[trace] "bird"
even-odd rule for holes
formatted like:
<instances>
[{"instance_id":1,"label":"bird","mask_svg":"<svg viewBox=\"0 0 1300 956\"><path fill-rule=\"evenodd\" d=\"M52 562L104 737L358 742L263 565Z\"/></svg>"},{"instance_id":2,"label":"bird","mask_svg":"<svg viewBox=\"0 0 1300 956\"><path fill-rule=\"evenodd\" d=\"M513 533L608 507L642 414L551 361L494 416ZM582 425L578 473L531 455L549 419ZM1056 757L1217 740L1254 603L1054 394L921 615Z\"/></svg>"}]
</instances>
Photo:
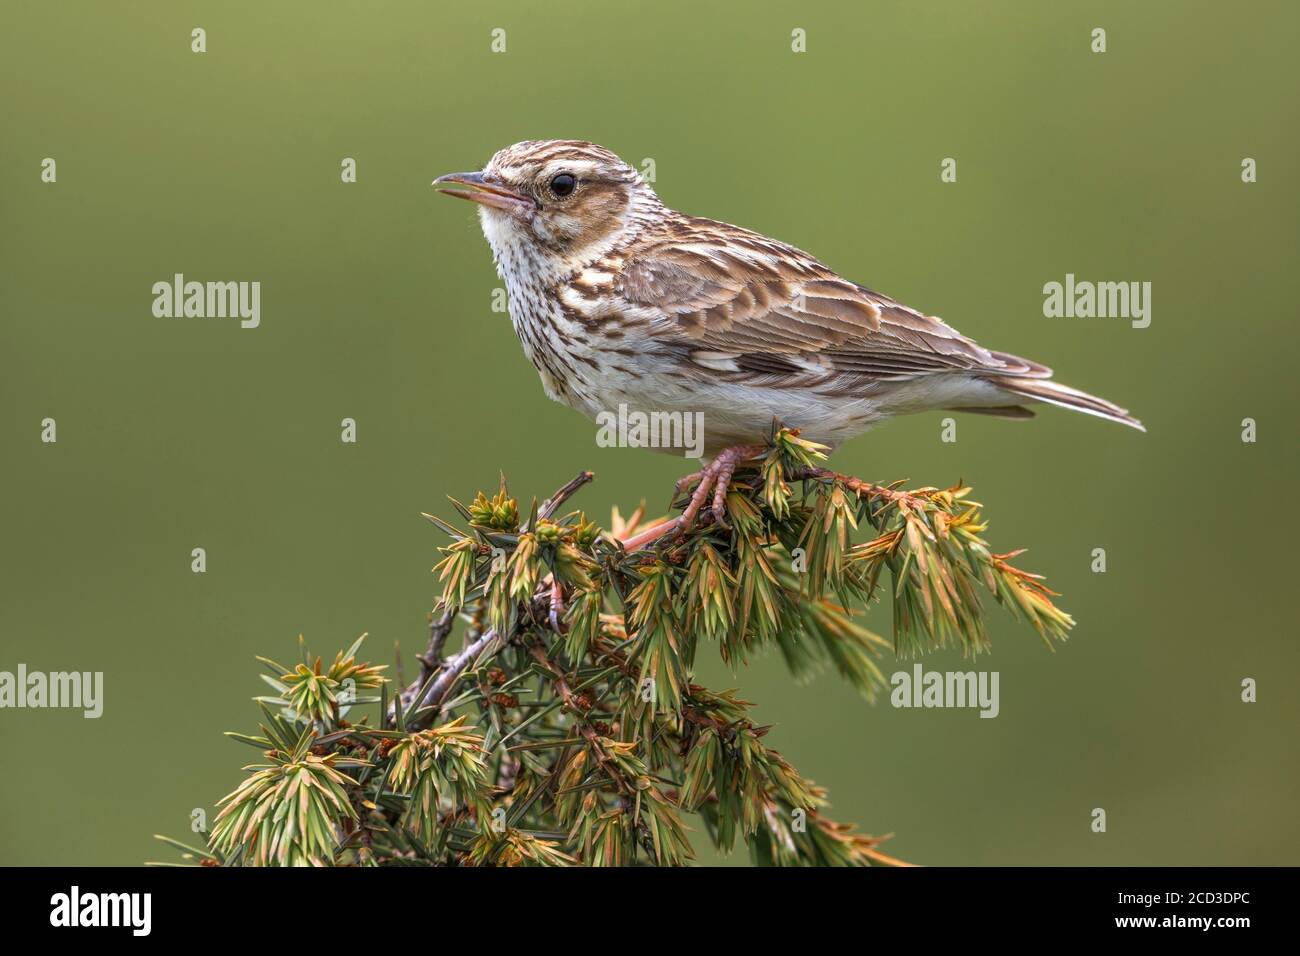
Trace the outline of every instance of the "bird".
<instances>
[{"instance_id":1,"label":"bird","mask_svg":"<svg viewBox=\"0 0 1300 956\"><path fill-rule=\"evenodd\" d=\"M548 397L596 419L616 407L703 416L705 467L677 484L698 482L682 517L690 527L713 492L712 517L724 525L725 492L736 467L766 452L759 440L776 421L829 450L894 416L943 408L1014 418L1034 417L1026 403L1053 404L1146 431L1124 408L1056 381L1047 366L1007 353L984 348L940 320L844 277L801 249L741 227L668 209L641 172L602 146L579 140L529 140L500 149L480 171L443 174L432 185L445 195L474 202L500 278L505 285L512 326Z\"/></svg>"}]
</instances>

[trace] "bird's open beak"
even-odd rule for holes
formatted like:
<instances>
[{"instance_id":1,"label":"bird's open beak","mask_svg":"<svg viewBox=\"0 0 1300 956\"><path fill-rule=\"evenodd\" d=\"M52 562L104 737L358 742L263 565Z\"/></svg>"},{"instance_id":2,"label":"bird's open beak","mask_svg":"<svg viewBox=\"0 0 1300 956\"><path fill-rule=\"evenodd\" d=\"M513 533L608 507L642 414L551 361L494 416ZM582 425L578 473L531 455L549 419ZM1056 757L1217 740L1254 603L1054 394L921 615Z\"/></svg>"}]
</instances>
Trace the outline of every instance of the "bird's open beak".
<instances>
[{"instance_id":1,"label":"bird's open beak","mask_svg":"<svg viewBox=\"0 0 1300 956\"><path fill-rule=\"evenodd\" d=\"M526 218L536 211L536 202L531 198L485 180L481 172L466 172L442 175L431 184L444 194L471 201L506 212L518 218ZM469 188L454 188L462 186Z\"/></svg>"}]
</instances>

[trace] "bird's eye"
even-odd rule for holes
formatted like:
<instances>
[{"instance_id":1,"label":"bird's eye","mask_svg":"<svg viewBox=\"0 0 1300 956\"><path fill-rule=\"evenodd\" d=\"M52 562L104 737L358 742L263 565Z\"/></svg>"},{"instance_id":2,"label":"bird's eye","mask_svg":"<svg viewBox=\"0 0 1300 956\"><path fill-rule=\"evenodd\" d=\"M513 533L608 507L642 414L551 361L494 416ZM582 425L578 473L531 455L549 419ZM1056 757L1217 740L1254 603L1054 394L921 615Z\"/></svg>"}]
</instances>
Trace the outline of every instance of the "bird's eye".
<instances>
[{"instance_id":1,"label":"bird's eye","mask_svg":"<svg viewBox=\"0 0 1300 956\"><path fill-rule=\"evenodd\" d=\"M575 177L569 174L561 173L553 178L550 183L550 189L555 196L563 198L569 196L574 190L576 186L576 181Z\"/></svg>"}]
</instances>

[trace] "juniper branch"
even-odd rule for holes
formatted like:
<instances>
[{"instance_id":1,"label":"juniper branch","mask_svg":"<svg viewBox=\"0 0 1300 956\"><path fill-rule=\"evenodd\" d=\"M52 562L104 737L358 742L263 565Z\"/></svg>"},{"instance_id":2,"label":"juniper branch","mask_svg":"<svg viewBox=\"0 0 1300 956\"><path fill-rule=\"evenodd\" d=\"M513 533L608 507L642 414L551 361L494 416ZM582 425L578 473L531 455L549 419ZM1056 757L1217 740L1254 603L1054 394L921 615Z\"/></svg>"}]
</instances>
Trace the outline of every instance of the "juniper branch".
<instances>
[{"instance_id":1,"label":"juniper branch","mask_svg":"<svg viewBox=\"0 0 1300 956\"><path fill-rule=\"evenodd\" d=\"M452 609L447 609L435 620L431 615L430 638L426 652L418 657L421 663L421 672L419 678L404 688L394 706L409 706L423 687L427 688L417 707L418 726L426 726L436 718L438 707L465 668L472 662L496 634L489 631L445 665L442 659L442 650L453 629L455 614ZM538 519L548 519L575 493L594 479L594 473L584 469L549 497L538 510ZM438 678L430 685L430 678L441 669ZM390 725L395 719L395 711L390 711ZM431 711L421 713L422 708L435 708Z\"/></svg>"},{"instance_id":2,"label":"juniper branch","mask_svg":"<svg viewBox=\"0 0 1300 956\"><path fill-rule=\"evenodd\" d=\"M413 715L408 727L412 729L422 729L429 726L440 715L440 708L451 689L460 678L465 670L498 636L496 630L489 630L478 637L445 663L432 682L412 683L402 693L402 699L409 701L418 700L414 707ZM390 715L390 723L395 721L396 715L394 710ZM399 700L393 707L401 705ZM422 687L425 693L419 694Z\"/></svg>"},{"instance_id":3,"label":"juniper branch","mask_svg":"<svg viewBox=\"0 0 1300 956\"><path fill-rule=\"evenodd\" d=\"M967 487L903 489L900 484L876 485L822 468L820 447L776 428L765 457L738 465L718 518L685 527L680 515L643 524L644 507L603 531L579 512L556 516L593 475L583 470L525 517L505 488L457 508L468 528L429 518L452 539L436 569L444 592L432 614L418 677L390 702L381 669L356 661L360 640L326 668L306 654L292 671L265 659L277 697L262 697L262 735L230 735L263 751L269 760L227 798L207 854L185 851L189 861L212 864L617 865L635 861L643 851L656 865L681 865L694 855L681 814L697 813L712 843L726 853L741 839L758 863L773 865L898 864L877 848L881 840L826 817L828 795L766 743L770 728L754 725L747 702L694 683L696 651L713 643L733 666L761 647L776 645L796 675L828 663L869 695L884 681L877 661L887 644L855 619L877 594L880 575L891 575L896 651L938 647L954 637L968 653L986 648L981 588L1048 640L1063 638L1073 621L1055 606L1042 580L1007 563L1017 552L994 554L982 538L985 525ZM343 719L348 708L380 698L344 698L346 683L384 690L379 727ZM443 659L457 621L466 621L462 650ZM312 800L299 809L296 786L312 787Z\"/></svg>"}]
</instances>

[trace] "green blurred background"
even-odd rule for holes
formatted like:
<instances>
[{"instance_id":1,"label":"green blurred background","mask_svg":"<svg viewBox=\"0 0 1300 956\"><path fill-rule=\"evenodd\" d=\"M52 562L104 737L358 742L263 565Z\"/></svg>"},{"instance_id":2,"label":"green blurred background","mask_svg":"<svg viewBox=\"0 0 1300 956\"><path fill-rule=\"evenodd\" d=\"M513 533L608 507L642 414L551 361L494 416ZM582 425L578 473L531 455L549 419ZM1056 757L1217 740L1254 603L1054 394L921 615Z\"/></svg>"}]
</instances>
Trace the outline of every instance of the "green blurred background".
<instances>
[{"instance_id":1,"label":"green blurred background","mask_svg":"<svg viewBox=\"0 0 1300 956\"><path fill-rule=\"evenodd\" d=\"M896 421L841 449L836 467L868 477L939 485L965 477L986 505L996 548L1026 547L1080 624L1057 653L992 608L993 653L977 666L1001 672L1001 716L870 706L831 672L797 685L772 655L733 675L704 651L703 682L743 689L778 749L831 792L834 816L894 836L886 850L926 864L1276 864L1296 861L1297 743L1295 588L1297 166L1295 4L1182 2L705 4L151 3L6 3L0 11L0 438L0 669L104 670L106 713L96 722L67 711L0 711L8 771L0 788L0 862L122 864L169 856L152 832L188 838L190 813L233 789L253 752L220 734L254 727L259 654L290 659L298 633L328 655L367 630L375 657L422 649L438 532L417 516L508 477L516 494L543 497L584 466L599 478L576 502L600 517L645 497L658 508L687 463L646 451L597 448L593 424L546 398L505 317L489 309L497 280L472 209L428 188L436 174L481 166L497 148L527 138L585 138L657 167L657 189L670 206L752 227L807 249L844 274L944 318L982 343L1050 363L1060 379L1133 408L1149 435L1048 408L1031 424L962 416L955 445L939 441L940 413ZM262 323L153 318L151 284L179 272L192 279L261 281ZM1152 281L1153 323L1042 317L1042 286L1070 272L1082 279ZM966 668L954 651L926 658L927 668ZM1259 703L1239 702L1242 677L1259 680ZM357 419L359 443L339 442L341 418ZM340 183L341 158L357 159L359 182ZM939 182L942 158L958 159L958 182ZM1108 30L1108 53L1089 52L1094 26ZM1241 183L1242 157L1258 160L1259 182ZM193 547L207 548L208 573L190 572ZM1108 833L1090 832L1092 808L1108 810ZM58 444L40 443L44 417L57 419ZM40 182L42 158L57 159L58 183ZM1242 418L1258 420L1258 443L1240 441ZM193 27L207 30L207 54L189 51ZM492 28L507 30L507 53L489 52ZM1107 549L1109 572L1090 573L1095 547ZM807 30L807 53L790 52L793 28ZM870 618L887 633L887 605Z\"/></svg>"}]
</instances>

